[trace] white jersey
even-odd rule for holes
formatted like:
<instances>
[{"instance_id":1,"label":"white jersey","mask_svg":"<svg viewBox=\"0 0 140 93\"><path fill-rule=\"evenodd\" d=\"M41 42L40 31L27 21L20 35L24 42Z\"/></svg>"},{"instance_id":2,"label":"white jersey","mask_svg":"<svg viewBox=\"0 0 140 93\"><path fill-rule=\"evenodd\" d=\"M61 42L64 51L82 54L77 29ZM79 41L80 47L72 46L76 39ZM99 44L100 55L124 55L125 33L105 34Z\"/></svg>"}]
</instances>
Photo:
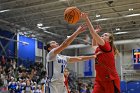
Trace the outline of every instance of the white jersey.
<instances>
[{"instance_id":1,"label":"white jersey","mask_svg":"<svg viewBox=\"0 0 140 93\"><path fill-rule=\"evenodd\" d=\"M47 55L47 62L53 62L53 65L51 69L53 74L51 81L54 82L52 81L63 82L64 80L64 74L63 73L65 68L66 68L68 60L69 60L69 57L67 56L59 55L61 54L54 55L54 49L50 51Z\"/></svg>"}]
</instances>

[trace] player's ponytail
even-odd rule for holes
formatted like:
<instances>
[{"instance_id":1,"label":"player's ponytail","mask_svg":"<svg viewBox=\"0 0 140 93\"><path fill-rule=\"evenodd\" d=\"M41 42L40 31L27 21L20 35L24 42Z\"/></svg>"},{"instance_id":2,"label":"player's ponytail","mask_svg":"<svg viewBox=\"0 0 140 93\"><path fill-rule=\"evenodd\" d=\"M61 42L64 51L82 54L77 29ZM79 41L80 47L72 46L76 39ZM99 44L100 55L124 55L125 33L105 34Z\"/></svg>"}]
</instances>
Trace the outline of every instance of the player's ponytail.
<instances>
[{"instance_id":1,"label":"player's ponytail","mask_svg":"<svg viewBox=\"0 0 140 93\"><path fill-rule=\"evenodd\" d=\"M50 41L46 44L46 48L47 52L50 52L49 48L50 46L50 42L52 41Z\"/></svg>"},{"instance_id":2,"label":"player's ponytail","mask_svg":"<svg viewBox=\"0 0 140 93\"><path fill-rule=\"evenodd\" d=\"M109 32L110 36L109 38L111 47L114 49L114 53L115 55L119 55L119 52L114 43L114 36L110 33Z\"/></svg>"}]
</instances>

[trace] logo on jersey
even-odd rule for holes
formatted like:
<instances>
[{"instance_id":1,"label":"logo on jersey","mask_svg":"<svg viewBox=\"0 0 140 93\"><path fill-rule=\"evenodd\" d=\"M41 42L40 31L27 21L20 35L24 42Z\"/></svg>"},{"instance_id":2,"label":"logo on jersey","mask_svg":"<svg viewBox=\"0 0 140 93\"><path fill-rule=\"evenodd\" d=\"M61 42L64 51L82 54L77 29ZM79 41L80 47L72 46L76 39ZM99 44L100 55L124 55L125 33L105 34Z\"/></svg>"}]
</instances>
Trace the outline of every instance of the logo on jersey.
<instances>
[{"instance_id":1,"label":"logo on jersey","mask_svg":"<svg viewBox=\"0 0 140 93\"><path fill-rule=\"evenodd\" d=\"M58 63L62 63L61 66L61 73L63 73L66 66L66 62L67 64L66 60L58 58Z\"/></svg>"}]
</instances>

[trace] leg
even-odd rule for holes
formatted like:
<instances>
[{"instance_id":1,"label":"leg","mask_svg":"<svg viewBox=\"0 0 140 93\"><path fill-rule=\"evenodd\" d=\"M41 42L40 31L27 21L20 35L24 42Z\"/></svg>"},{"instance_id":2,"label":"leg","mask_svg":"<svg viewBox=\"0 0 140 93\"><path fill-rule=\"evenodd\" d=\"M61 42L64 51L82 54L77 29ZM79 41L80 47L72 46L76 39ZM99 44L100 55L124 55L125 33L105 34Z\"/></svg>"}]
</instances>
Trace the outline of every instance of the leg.
<instances>
[{"instance_id":1,"label":"leg","mask_svg":"<svg viewBox=\"0 0 140 93\"><path fill-rule=\"evenodd\" d=\"M104 93L104 89L101 85L99 81L96 81L94 85L94 87L92 93Z\"/></svg>"},{"instance_id":2,"label":"leg","mask_svg":"<svg viewBox=\"0 0 140 93\"><path fill-rule=\"evenodd\" d=\"M51 84L50 83L50 88L49 86L50 90L49 93L58 93L57 87L55 85Z\"/></svg>"},{"instance_id":3,"label":"leg","mask_svg":"<svg viewBox=\"0 0 140 93\"><path fill-rule=\"evenodd\" d=\"M50 93L67 93L66 89L63 83L61 83L53 82L50 86Z\"/></svg>"},{"instance_id":4,"label":"leg","mask_svg":"<svg viewBox=\"0 0 140 93\"><path fill-rule=\"evenodd\" d=\"M116 86L115 85L114 81L106 81L108 82L104 82L105 92L103 93L120 93Z\"/></svg>"}]
</instances>

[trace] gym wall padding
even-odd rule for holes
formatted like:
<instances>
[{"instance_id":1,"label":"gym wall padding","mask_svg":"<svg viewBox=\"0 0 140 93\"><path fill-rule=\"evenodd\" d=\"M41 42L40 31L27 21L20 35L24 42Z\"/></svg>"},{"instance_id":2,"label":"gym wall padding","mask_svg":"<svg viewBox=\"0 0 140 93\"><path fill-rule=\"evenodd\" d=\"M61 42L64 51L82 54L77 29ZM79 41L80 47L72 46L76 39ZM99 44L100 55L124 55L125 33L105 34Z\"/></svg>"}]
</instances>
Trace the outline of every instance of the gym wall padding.
<instances>
[{"instance_id":1,"label":"gym wall padding","mask_svg":"<svg viewBox=\"0 0 140 93\"><path fill-rule=\"evenodd\" d=\"M18 65L19 65L23 64L25 67L29 67L30 65L34 64L35 60L35 39L33 39L28 37L22 36L24 35L19 35L19 41L26 42L30 44L17 43L19 44L18 47Z\"/></svg>"},{"instance_id":2,"label":"gym wall padding","mask_svg":"<svg viewBox=\"0 0 140 93\"><path fill-rule=\"evenodd\" d=\"M134 64L134 69L136 70L140 70L140 63L136 63L138 64Z\"/></svg>"},{"instance_id":3,"label":"gym wall padding","mask_svg":"<svg viewBox=\"0 0 140 93\"><path fill-rule=\"evenodd\" d=\"M0 56L3 55L7 57L13 57L11 58L16 57L15 51L16 47L16 42L12 41L13 40L17 40L16 39L16 37L18 36L14 35L14 33L4 30L0 29L0 36L4 37L6 37L4 38L0 38L0 41L6 53L6 55L4 52L1 46L0 47ZM7 38L11 39L12 39L12 40L8 40L4 39Z\"/></svg>"},{"instance_id":4,"label":"gym wall padding","mask_svg":"<svg viewBox=\"0 0 140 93\"><path fill-rule=\"evenodd\" d=\"M37 48L42 49L43 49L43 43L41 41L37 41Z\"/></svg>"},{"instance_id":5,"label":"gym wall padding","mask_svg":"<svg viewBox=\"0 0 140 93\"><path fill-rule=\"evenodd\" d=\"M84 76L93 76L93 69L92 71L93 65L93 60L90 59L90 60L85 61L84 64Z\"/></svg>"}]
</instances>

